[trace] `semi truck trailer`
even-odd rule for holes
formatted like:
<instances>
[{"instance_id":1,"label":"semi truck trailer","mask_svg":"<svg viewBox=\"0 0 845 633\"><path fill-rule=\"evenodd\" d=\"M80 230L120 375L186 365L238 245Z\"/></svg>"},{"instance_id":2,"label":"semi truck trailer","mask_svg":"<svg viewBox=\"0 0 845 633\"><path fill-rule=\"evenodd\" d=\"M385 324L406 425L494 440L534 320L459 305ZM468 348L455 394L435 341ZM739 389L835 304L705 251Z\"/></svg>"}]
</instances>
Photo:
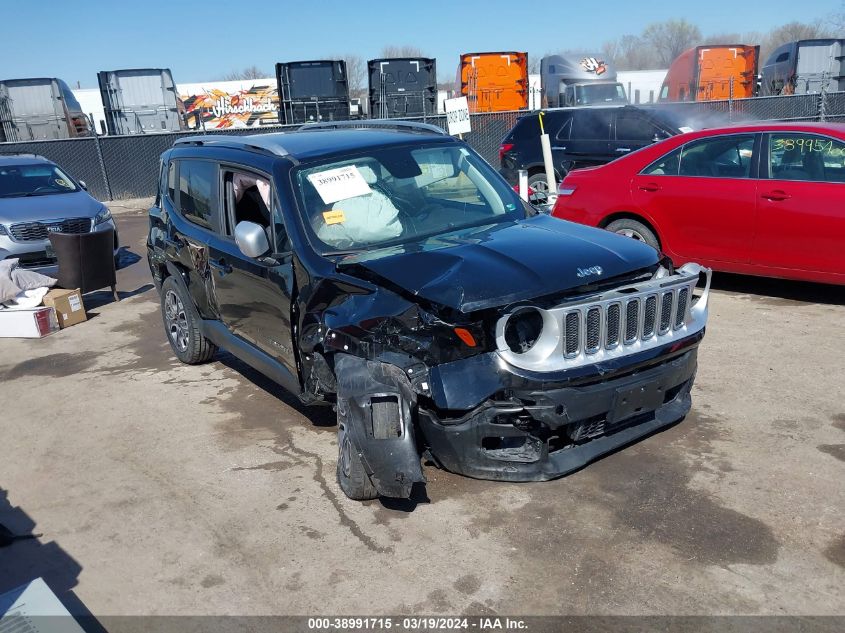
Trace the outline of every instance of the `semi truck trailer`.
<instances>
[{"instance_id":1,"label":"semi truck trailer","mask_svg":"<svg viewBox=\"0 0 845 633\"><path fill-rule=\"evenodd\" d=\"M845 91L845 39L814 39L796 41L785 44L775 50L766 62L761 71L760 92L761 96L788 94L806 94L811 93Z\"/></svg>"},{"instance_id":2,"label":"semi truck trailer","mask_svg":"<svg viewBox=\"0 0 845 633\"><path fill-rule=\"evenodd\" d=\"M664 102L722 100L733 98L748 98L756 95L759 49L758 45L733 44L700 46L689 49L680 54L671 65L661 88L659 100Z\"/></svg>"},{"instance_id":3,"label":"semi truck trailer","mask_svg":"<svg viewBox=\"0 0 845 633\"><path fill-rule=\"evenodd\" d=\"M0 80L0 128L2 128L2 141L22 141L71 138L92 135L91 123L65 81L57 78L26 78L18 79Z\"/></svg>"},{"instance_id":4,"label":"semi truck trailer","mask_svg":"<svg viewBox=\"0 0 845 633\"><path fill-rule=\"evenodd\" d=\"M470 112L486 112L519 110L528 109L528 71L527 52L487 52L485 53L466 53L461 55L458 69L457 88L459 95L467 97Z\"/></svg>"},{"instance_id":5,"label":"semi truck trailer","mask_svg":"<svg viewBox=\"0 0 845 633\"><path fill-rule=\"evenodd\" d=\"M179 99L171 71L165 68L149 68L145 69L126 69L98 72L98 81L105 114L107 128L110 135L126 135L170 132L185 129L184 108Z\"/></svg>"}]
</instances>

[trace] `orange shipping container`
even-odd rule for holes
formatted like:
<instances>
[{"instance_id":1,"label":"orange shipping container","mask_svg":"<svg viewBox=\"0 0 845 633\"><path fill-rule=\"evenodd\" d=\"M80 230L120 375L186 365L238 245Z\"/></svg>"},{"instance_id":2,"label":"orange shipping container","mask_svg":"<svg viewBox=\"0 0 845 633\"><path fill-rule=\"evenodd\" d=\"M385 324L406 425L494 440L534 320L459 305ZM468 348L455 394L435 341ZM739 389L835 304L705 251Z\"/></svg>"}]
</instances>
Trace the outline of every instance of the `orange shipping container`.
<instances>
[{"instance_id":1,"label":"orange shipping container","mask_svg":"<svg viewBox=\"0 0 845 633\"><path fill-rule=\"evenodd\" d=\"M663 101L690 101L723 100L730 98L746 98L755 96L759 53L759 46L741 45L716 45L712 46L701 46L687 50L676 58L670 67L662 87L659 99Z\"/></svg>"},{"instance_id":2,"label":"orange shipping container","mask_svg":"<svg viewBox=\"0 0 845 633\"><path fill-rule=\"evenodd\" d=\"M461 55L458 71L458 88L461 96L468 96L469 112L481 112L504 111L528 109L528 74L527 53L519 52L488 52L486 53L468 53Z\"/></svg>"}]
</instances>

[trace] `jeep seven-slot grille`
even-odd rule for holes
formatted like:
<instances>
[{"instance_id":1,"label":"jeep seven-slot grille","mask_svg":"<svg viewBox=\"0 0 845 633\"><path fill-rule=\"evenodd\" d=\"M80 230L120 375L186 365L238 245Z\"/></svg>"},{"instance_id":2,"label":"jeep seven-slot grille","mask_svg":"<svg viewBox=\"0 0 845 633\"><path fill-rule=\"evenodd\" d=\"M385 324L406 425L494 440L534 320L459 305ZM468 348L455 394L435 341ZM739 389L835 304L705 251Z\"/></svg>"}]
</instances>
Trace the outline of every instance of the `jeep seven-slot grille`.
<instances>
[{"instance_id":1,"label":"jeep seven-slot grille","mask_svg":"<svg viewBox=\"0 0 845 633\"><path fill-rule=\"evenodd\" d=\"M666 291L660 295L654 294L626 300L622 303L616 302L569 311L565 314L564 321L565 338L564 343L564 356L573 357L580 353L593 354L602 348L611 349L620 344L628 346L638 341L664 335L672 329L679 329L684 325L688 310L689 287Z\"/></svg>"},{"instance_id":2,"label":"jeep seven-slot grille","mask_svg":"<svg viewBox=\"0 0 845 633\"><path fill-rule=\"evenodd\" d=\"M13 239L19 242L36 241L47 240L50 232L75 233L89 233L92 227L92 220L89 218L73 218L71 219L59 220L51 222L34 222L18 223L11 225L9 229Z\"/></svg>"},{"instance_id":3,"label":"jeep seven-slot grille","mask_svg":"<svg viewBox=\"0 0 845 633\"><path fill-rule=\"evenodd\" d=\"M691 337L702 332L707 320L711 271L696 264L687 264L673 274L662 273L647 280L590 295L579 296L554 306L534 308L542 315L543 325L536 343L529 350L515 349L506 335L510 321L520 310L503 313L496 324L497 352L503 361L517 368L540 372L552 372L596 364L602 374L605 370L602 362L667 346L683 339L693 344Z\"/></svg>"}]
</instances>

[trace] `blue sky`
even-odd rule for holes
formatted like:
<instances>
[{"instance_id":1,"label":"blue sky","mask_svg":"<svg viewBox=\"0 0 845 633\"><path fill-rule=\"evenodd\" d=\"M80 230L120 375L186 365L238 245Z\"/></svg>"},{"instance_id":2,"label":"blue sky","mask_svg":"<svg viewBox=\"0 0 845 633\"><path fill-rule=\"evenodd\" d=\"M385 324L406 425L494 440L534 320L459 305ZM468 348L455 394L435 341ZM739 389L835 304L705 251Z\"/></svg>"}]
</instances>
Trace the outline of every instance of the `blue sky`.
<instances>
[{"instance_id":1,"label":"blue sky","mask_svg":"<svg viewBox=\"0 0 845 633\"><path fill-rule=\"evenodd\" d=\"M0 76L6 77L58 76L74 86L95 87L98 70L139 67L170 67L177 83L211 80L253 64L271 73L275 62L323 58L354 52L367 59L379 56L383 45L414 45L437 59L440 78L453 76L460 52L526 49L531 57L562 49L598 50L604 41L626 33L638 33L650 22L682 17L697 24L704 33L766 31L792 20L811 21L843 9L843 0L706 0L702 2L645 0L616 1L518 2L511 0L461 0L449 2L392 0L335 1L151 0L44 0L38 1L0 0L6 16L0 46Z\"/></svg>"}]
</instances>

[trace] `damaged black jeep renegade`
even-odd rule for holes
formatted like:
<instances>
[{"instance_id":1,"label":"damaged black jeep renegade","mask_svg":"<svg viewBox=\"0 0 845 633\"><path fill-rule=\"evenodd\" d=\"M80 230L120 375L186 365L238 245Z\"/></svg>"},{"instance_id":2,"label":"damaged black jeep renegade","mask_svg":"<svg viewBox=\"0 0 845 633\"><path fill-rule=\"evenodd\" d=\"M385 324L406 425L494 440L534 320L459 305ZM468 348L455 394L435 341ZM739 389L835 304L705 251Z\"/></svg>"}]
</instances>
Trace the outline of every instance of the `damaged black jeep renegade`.
<instances>
[{"instance_id":1,"label":"damaged black jeep renegade","mask_svg":"<svg viewBox=\"0 0 845 633\"><path fill-rule=\"evenodd\" d=\"M538 214L468 145L426 124L372 123L316 124L298 132L237 137L223 136L184 138L163 155L158 198L151 210L147 258L161 297L163 323L175 355L186 364L208 361L221 346L310 403L334 404L338 422L338 481L352 499L409 496L413 483L424 481L421 456L450 471L474 477L512 481L547 480L576 470L591 460L682 418L690 408L698 345L704 334L711 271L690 263L676 270L651 247L632 239Z\"/></svg>"}]
</instances>

